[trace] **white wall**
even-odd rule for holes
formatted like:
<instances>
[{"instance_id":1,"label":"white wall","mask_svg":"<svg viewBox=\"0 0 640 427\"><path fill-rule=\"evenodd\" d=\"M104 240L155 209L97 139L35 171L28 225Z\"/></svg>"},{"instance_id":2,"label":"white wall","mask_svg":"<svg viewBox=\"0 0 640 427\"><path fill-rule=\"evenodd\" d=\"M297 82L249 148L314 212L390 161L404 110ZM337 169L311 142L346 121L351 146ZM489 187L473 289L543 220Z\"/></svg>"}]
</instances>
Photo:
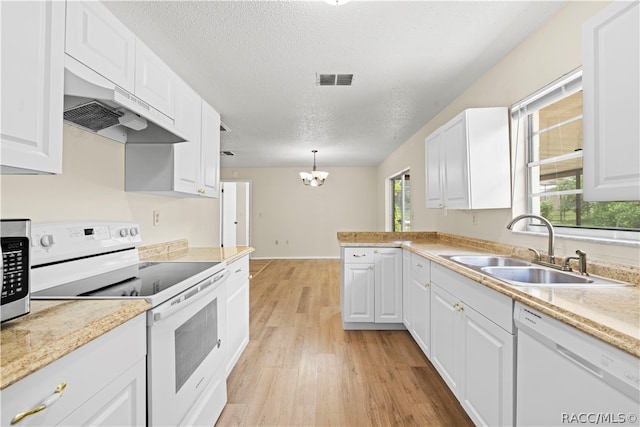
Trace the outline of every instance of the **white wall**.
<instances>
[{"instance_id":1,"label":"white wall","mask_svg":"<svg viewBox=\"0 0 640 427\"><path fill-rule=\"evenodd\" d=\"M425 209L425 186L424 141L426 136L466 108L477 107L510 106L563 75L581 66L581 27L584 22L605 6L609 2L569 2L559 13L498 63L381 164L378 170L378 229L384 230L384 179L407 165L411 166L412 186L413 231L434 230L546 250L546 237L525 236L511 233L505 226L513 216L522 212L523 207L516 201L514 209L486 210L475 211L478 225L472 225L472 211L448 211ZM556 245L556 253L562 256L573 255L578 248L586 251L591 258L633 265L639 265L640 251L636 248L614 245L606 245L558 238ZM524 183L521 178L516 184L516 188L523 188ZM522 161L522 150L518 161Z\"/></svg>"},{"instance_id":2,"label":"white wall","mask_svg":"<svg viewBox=\"0 0 640 427\"><path fill-rule=\"evenodd\" d=\"M71 220L132 220L140 223L143 245L185 238L194 246L219 246L219 204L217 199L189 198L175 198L124 192L124 145L65 124L64 133L63 171L61 175L32 175L28 176L0 175L0 217L5 218L29 218L36 222ZM152 222L153 210L160 210L160 225L153 227Z\"/></svg>"},{"instance_id":3,"label":"white wall","mask_svg":"<svg viewBox=\"0 0 640 427\"><path fill-rule=\"evenodd\" d=\"M325 185L315 188L303 185L298 172L309 170L308 165L297 168L244 168L222 169L221 179L250 179L252 183L251 218L251 235L252 245L255 249L252 258L310 258L339 257L339 246L337 240L337 231L371 231L376 229L376 167L322 168L330 173Z\"/></svg>"}]
</instances>

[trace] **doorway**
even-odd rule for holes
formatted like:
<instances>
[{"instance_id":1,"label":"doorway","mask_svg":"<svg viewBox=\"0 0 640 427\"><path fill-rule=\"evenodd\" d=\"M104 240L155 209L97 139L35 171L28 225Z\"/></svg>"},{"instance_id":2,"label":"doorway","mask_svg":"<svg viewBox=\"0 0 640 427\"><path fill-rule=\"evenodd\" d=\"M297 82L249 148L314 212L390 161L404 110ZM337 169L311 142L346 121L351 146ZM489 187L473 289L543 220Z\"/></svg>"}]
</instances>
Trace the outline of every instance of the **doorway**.
<instances>
[{"instance_id":1,"label":"doorway","mask_svg":"<svg viewBox=\"0 0 640 427\"><path fill-rule=\"evenodd\" d=\"M250 246L251 242L250 229L250 219L251 181L221 181L221 200L220 204L221 230L221 247L244 246Z\"/></svg>"}]
</instances>

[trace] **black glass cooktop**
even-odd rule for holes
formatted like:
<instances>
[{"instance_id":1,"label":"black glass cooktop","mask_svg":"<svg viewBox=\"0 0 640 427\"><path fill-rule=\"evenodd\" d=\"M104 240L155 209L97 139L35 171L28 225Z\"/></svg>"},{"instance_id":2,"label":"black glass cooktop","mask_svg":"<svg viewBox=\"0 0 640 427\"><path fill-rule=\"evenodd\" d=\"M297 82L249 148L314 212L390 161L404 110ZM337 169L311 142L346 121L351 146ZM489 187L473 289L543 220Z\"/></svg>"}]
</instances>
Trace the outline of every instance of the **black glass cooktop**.
<instances>
[{"instance_id":1,"label":"black glass cooktop","mask_svg":"<svg viewBox=\"0 0 640 427\"><path fill-rule=\"evenodd\" d=\"M61 285L34 293L30 296L34 299L76 298L88 297L93 298L110 298L146 297L158 294L178 284L182 283L220 263L216 262L145 262L136 265Z\"/></svg>"}]
</instances>

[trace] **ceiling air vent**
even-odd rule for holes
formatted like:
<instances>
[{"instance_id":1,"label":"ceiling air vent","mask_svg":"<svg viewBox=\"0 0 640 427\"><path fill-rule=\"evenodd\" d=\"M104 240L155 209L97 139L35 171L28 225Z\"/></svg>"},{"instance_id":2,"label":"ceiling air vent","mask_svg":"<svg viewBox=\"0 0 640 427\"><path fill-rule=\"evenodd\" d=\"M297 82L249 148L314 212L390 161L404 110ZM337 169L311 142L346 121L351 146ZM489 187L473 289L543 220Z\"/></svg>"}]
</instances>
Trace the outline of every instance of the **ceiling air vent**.
<instances>
[{"instance_id":1,"label":"ceiling air vent","mask_svg":"<svg viewBox=\"0 0 640 427\"><path fill-rule=\"evenodd\" d=\"M220 155L225 156L235 156L235 153L231 151L226 150L224 151L220 151Z\"/></svg>"},{"instance_id":2,"label":"ceiling air vent","mask_svg":"<svg viewBox=\"0 0 640 427\"><path fill-rule=\"evenodd\" d=\"M353 82L354 78L354 74L320 74L316 73L316 82L318 86L351 86Z\"/></svg>"}]
</instances>

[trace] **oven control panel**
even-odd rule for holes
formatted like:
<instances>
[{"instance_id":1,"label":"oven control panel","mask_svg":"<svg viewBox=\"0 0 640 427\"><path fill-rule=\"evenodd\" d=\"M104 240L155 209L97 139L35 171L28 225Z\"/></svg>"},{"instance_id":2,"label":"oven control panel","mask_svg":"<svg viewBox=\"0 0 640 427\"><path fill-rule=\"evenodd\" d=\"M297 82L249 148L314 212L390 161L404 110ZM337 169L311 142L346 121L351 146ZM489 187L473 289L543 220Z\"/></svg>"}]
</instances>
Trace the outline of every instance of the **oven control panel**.
<instances>
[{"instance_id":1,"label":"oven control panel","mask_svg":"<svg viewBox=\"0 0 640 427\"><path fill-rule=\"evenodd\" d=\"M130 222L72 222L32 223L31 240L32 264L39 265L73 257L81 257L93 254L115 251L137 247L142 241L139 224Z\"/></svg>"}]
</instances>

